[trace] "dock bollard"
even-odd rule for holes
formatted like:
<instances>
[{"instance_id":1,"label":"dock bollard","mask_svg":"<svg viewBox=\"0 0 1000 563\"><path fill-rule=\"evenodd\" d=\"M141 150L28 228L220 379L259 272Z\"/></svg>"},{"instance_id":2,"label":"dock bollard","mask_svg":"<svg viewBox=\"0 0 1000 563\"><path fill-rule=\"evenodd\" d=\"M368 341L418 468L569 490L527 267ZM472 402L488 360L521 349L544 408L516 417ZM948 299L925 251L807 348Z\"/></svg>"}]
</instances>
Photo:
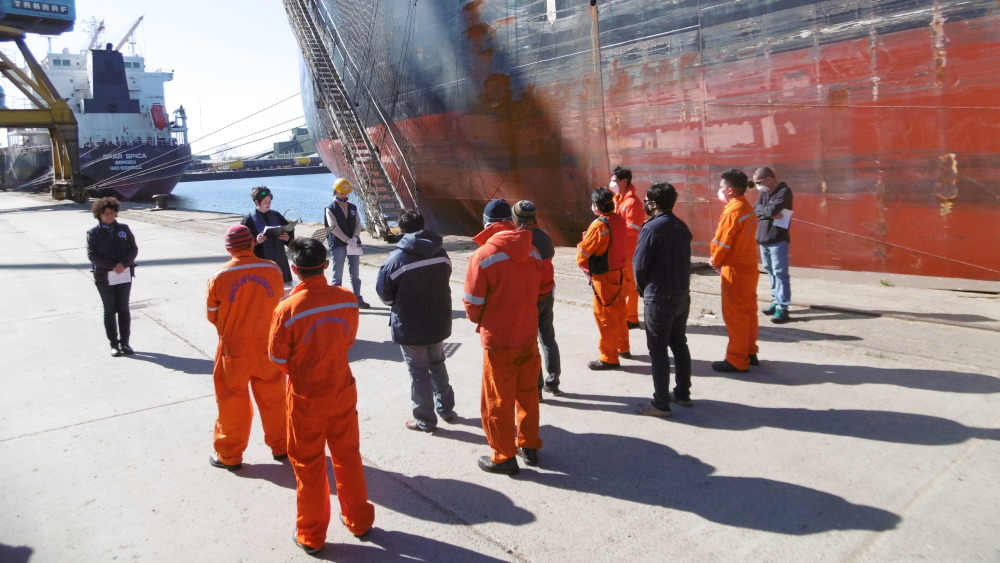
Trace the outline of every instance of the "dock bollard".
<instances>
[{"instance_id":1,"label":"dock bollard","mask_svg":"<svg viewBox=\"0 0 1000 563\"><path fill-rule=\"evenodd\" d=\"M158 194L152 196L156 203L156 209L160 210L164 210L169 209L168 202L169 194Z\"/></svg>"}]
</instances>

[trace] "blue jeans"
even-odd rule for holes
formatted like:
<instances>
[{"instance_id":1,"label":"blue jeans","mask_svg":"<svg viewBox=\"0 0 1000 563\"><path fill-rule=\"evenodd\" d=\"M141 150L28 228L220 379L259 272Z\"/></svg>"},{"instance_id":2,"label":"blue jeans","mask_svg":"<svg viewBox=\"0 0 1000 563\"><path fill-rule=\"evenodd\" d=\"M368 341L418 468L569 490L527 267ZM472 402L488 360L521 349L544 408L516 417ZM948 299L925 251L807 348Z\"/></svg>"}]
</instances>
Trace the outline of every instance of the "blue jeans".
<instances>
[{"instance_id":1,"label":"blue jeans","mask_svg":"<svg viewBox=\"0 0 1000 563\"><path fill-rule=\"evenodd\" d=\"M359 275L359 255L347 255L347 246L333 246L330 251L333 262L332 285L340 287L342 283L345 258L348 263L349 272L353 292L360 303L364 301L361 295L361 281Z\"/></svg>"},{"instance_id":2,"label":"blue jeans","mask_svg":"<svg viewBox=\"0 0 1000 563\"><path fill-rule=\"evenodd\" d=\"M548 378L544 378L542 369L539 370L539 390L546 384L558 388L561 370L559 349L556 341L553 324L553 314L554 296L550 295L537 303L538 315L538 336L544 368L548 373Z\"/></svg>"},{"instance_id":3,"label":"blue jeans","mask_svg":"<svg viewBox=\"0 0 1000 563\"><path fill-rule=\"evenodd\" d=\"M648 350L650 354L654 392L652 403L655 407L664 410L669 410L670 398L669 394L670 372L670 362L668 354L668 347L673 354L676 365L676 384L674 390L676 397L686 400L690 398L691 376L691 357L686 338L686 328L690 307L690 297L670 300L659 303L644 302L644 316Z\"/></svg>"},{"instance_id":4,"label":"blue jeans","mask_svg":"<svg viewBox=\"0 0 1000 563\"><path fill-rule=\"evenodd\" d=\"M790 283L788 265L788 256L789 242L784 241L771 244L760 244L762 262L769 278L773 302L782 309L788 309L790 302Z\"/></svg>"},{"instance_id":5,"label":"blue jeans","mask_svg":"<svg viewBox=\"0 0 1000 563\"><path fill-rule=\"evenodd\" d=\"M414 418L423 429L432 429L437 427L436 411L443 418L447 418L454 414L455 399L446 368L443 342L431 345L401 345L402 354L410 374L411 388L412 411Z\"/></svg>"}]
</instances>

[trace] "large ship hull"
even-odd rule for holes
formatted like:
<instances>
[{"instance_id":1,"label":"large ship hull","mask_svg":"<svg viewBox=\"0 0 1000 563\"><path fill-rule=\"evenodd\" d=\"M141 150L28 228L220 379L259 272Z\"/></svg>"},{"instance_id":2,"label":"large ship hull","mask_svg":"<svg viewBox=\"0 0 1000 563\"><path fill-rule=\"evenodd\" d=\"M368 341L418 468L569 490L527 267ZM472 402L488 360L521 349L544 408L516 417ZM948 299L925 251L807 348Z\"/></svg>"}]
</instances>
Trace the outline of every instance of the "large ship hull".
<instances>
[{"instance_id":1,"label":"large ship hull","mask_svg":"<svg viewBox=\"0 0 1000 563\"><path fill-rule=\"evenodd\" d=\"M725 3L648 0L586 3L537 0L512 10L507 2L476 0L451 9L432 2L390 9L332 0L323 0L324 10L356 63L339 67L370 135L384 139L383 128L372 116L372 98L387 116L417 177L419 207L434 229L464 235L479 229L482 208L490 198L531 199L538 205L540 220L561 244L575 244L591 219L589 195L594 187L606 184L616 163L631 168L641 195L652 181L669 181L681 192L675 212L692 227L695 253L707 254L723 204L714 199L721 171L769 166L796 192L790 261L797 266L1000 280L996 248L1000 240L1000 137L991 133L1000 127L1000 77L991 71L1000 61L1000 20L995 1L770 1ZM337 141L326 138L316 145L332 171L352 176ZM323 137L313 101L305 96L313 138Z\"/></svg>"},{"instance_id":2,"label":"large ship hull","mask_svg":"<svg viewBox=\"0 0 1000 563\"><path fill-rule=\"evenodd\" d=\"M109 145L99 145L82 149L80 155L81 179L91 194L99 197L114 196L121 200L151 200L154 195L171 193L190 163L191 150L189 145L137 145L125 147ZM6 176L8 185L13 189L48 189L51 179L51 150L42 149L19 153L10 159Z\"/></svg>"}]
</instances>

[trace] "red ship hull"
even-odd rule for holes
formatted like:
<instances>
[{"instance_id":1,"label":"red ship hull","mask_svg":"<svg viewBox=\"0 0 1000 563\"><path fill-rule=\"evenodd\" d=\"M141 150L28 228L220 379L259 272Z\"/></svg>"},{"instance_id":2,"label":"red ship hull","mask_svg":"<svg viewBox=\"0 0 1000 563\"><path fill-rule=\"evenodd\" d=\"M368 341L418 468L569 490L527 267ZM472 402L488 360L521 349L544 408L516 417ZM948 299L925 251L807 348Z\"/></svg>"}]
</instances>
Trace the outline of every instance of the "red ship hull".
<instances>
[{"instance_id":1,"label":"red ship hull","mask_svg":"<svg viewBox=\"0 0 1000 563\"><path fill-rule=\"evenodd\" d=\"M994 280L1000 280L1000 134L1000 82L994 70L1000 60L1000 18L992 14L953 22L936 16L930 25L867 37L759 56L759 49L743 57L724 52L714 63L707 52L652 59L601 52L602 73L546 75L514 92L506 75L480 72L469 78L482 80L472 110L449 111L395 122L393 126L408 141L410 162L419 186L418 204L434 228L446 233L473 234L480 226L481 211L489 198L530 199L538 205L540 221L561 245L575 245L590 219L589 192L607 182L614 164L632 168L640 196L653 181L670 181L681 193L674 212L692 227L694 252L706 255L723 205L714 199L721 172L734 166L751 174L757 166L770 166L796 193L790 259L793 266ZM492 22L483 37L474 36L476 14L468 15L467 49L484 53L505 22ZM327 139L317 144L330 169L351 176L338 144ZM368 128L377 138L380 127Z\"/></svg>"}]
</instances>

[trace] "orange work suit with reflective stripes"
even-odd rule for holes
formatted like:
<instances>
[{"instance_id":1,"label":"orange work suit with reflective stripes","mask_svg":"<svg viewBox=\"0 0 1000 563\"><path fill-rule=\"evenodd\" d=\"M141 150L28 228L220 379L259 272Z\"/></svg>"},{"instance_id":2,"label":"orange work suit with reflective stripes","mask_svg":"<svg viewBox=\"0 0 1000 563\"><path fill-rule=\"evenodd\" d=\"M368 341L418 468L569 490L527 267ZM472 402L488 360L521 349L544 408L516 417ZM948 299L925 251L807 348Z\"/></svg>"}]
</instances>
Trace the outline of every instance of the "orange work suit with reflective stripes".
<instances>
[{"instance_id":1,"label":"orange work suit with reflective stripes","mask_svg":"<svg viewBox=\"0 0 1000 563\"><path fill-rule=\"evenodd\" d=\"M638 307L639 299L634 278L633 256L636 250L638 236L646 217L643 205L636 193L634 185L629 185L624 192L615 196L616 212L623 217L626 223L627 259L627 264L624 271L625 277L625 283L623 290L625 301L625 313L626 321L630 323L638 323Z\"/></svg>"},{"instance_id":2,"label":"orange work suit with reflective stripes","mask_svg":"<svg viewBox=\"0 0 1000 563\"><path fill-rule=\"evenodd\" d=\"M599 332L599 359L605 363L619 364L618 353L630 352L629 334L627 326L624 294L626 281L625 271L626 257L622 256L618 265L609 257L610 271L600 274L589 274L594 292L592 307ZM606 225L599 219L595 220L584 234L583 239L578 246L577 264L586 271L590 257L615 253L611 251L612 235L625 234L624 219L614 213L605 216L610 224ZM625 254L625 244L622 240L621 250Z\"/></svg>"},{"instance_id":3,"label":"orange work suit with reflective stripes","mask_svg":"<svg viewBox=\"0 0 1000 563\"><path fill-rule=\"evenodd\" d=\"M476 323L484 351L484 361L481 394L481 412L483 429L492 450L491 461L501 463L516 456L518 447L538 449L543 445L539 435L539 393L537 385L541 361L537 345L538 317L537 302L542 284L542 259L532 244L532 231L526 228L512 229L512 222L493 223L473 239L483 244L470 258L465 280L463 301L469 320Z\"/></svg>"},{"instance_id":4,"label":"orange work suit with reflective stripes","mask_svg":"<svg viewBox=\"0 0 1000 563\"><path fill-rule=\"evenodd\" d=\"M757 288L759 277L757 262L758 253L755 236L758 222L753 208L743 195L729 201L723 210L715 237L711 244L712 263L720 268L721 280L722 314L729 336L726 360L739 370L749 369L749 356L758 352Z\"/></svg>"},{"instance_id":5,"label":"orange work suit with reflective stripes","mask_svg":"<svg viewBox=\"0 0 1000 563\"><path fill-rule=\"evenodd\" d=\"M286 454L285 397L286 378L267 358L268 330L273 312L283 295L282 272L274 262L255 257L251 249L234 252L232 259L208 281L207 318L217 328L218 340L213 377L218 410L214 433L214 448L221 462L230 465L240 464L250 436L253 414L253 406L248 388L252 391L260 413L265 441L275 456Z\"/></svg>"},{"instance_id":6,"label":"orange work suit with reflective stripes","mask_svg":"<svg viewBox=\"0 0 1000 563\"><path fill-rule=\"evenodd\" d=\"M338 502L345 524L354 535L364 534L374 523L374 507L369 501L360 450L356 384L348 363L348 349L354 344L358 328L359 312L357 299L351 291L328 284L324 276L320 274L305 278L275 310L271 328L269 348L271 359L289 378L287 401L288 411L288 454L297 480L297 542L319 548L324 544L330 519L330 495L325 450L328 445L334 468Z\"/></svg>"}]
</instances>

